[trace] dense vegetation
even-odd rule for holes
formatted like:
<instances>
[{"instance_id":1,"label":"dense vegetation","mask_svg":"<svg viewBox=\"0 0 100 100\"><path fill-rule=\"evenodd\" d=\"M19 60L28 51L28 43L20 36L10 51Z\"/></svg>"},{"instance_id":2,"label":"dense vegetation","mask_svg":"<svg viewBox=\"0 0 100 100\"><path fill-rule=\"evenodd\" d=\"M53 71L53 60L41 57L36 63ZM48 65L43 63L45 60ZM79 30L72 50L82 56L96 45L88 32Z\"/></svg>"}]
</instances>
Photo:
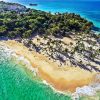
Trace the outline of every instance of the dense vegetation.
<instances>
[{"instance_id":1,"label":"dense vegetation","mask_svg":"<svg viewBox=\"0 0 100 100\"><path fill-rule=\"evenodd\" d=\"M39 53L48 55L50 60L51 58L55 61L59 61L60 63L59 65L67 64L69 66L78 66L83 69L85 70L92 71L94 70L100 72L100 70L98 66L100 66L100 35L94 34L95 33L91 31L93 24L85 19L80 17L80 15L77 15L73 13L57 13L53 14L37 10L25 8L24 10L20 10L8 9L5 10L6 6L5 6L1 8L0 19L0 37L7 37L13 39L18 38L20 42L21 42L31 50L34 50ZM22 8L24 7L18 4L7 3L7 4L16 6L17 7ZM61 37L67 37L66 40L69 36L70 37L67 41L67 42L62 40L64 39L62 38ZM33 41L37 39L37 43ZM4 6L6 3L2 2ZM38 35L34 38L31 38L35 36L36 35ZM70 39L71 39L70 43L68 43ZM55 37L59 37L61 38L57 38ZM43 41L41 40L42 38L43 40ZM39 38L38 36L39 34Z\"/></svg>"},{"instance_id":2,"label":"dense vegetation","mask_svg":"<svg viewBox=\"0 0 100 100\"><path fill-rule=\"evenodd\" d=\"M84 19L79 16L81 15L77 15L73 13L62 13L64 14L59 13L53 14L40 11L29 9L28 9L24 12L8 11L4 11L0 13L0 36L8 36L10 38L14 38L19 37L24 38L28 38L36 34L43 35L43 34L47 34L57 36L67 36L72 32L82 32L86 33L90 31L93 24Z\"/></svg>"}]
</instances>

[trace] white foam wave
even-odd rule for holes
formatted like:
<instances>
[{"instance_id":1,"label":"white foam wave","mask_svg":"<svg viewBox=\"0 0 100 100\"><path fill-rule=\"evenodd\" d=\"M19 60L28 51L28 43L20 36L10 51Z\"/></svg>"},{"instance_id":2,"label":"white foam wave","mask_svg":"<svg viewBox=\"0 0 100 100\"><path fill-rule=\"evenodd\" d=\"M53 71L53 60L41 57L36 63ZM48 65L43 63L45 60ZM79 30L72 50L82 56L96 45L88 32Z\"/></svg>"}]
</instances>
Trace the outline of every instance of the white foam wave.
<instances>
[{"instance_id":1,"label":"white foam wave","mask_svg":"<svg viewBox=\"0 0 100 100\"><path fill-rule=\"evenodd\" d=\"M23 56L19 56L18 59L18 61L23 61L23 62L27 67L29 69L33 72L34 72L35 77L37 72L38 74L38 69L37 68L33 68L30 62Z\"/></svg>"},{"instance_id":2,"label":"white foam wave","mask_svg":"<svg viewBox=\"0 0 100 100\"><path fill-rule=\"evenodd\" d=\"M87 86L80 87L76 88L76 90L72 95L72 99L75 100L79 100L79 97L83 95L92 96L96 95L96 92L99 91L100 91L100 74L97 74L95 78L95 81L91 84Z\"/></svg>"},{"instance_id":3,"label":"white foam wave","mask_svg":"<svg viewBox=\"0 0 100 100\"><path fill-rule=\"evenodd\" d=\"M12 50L6 46L4 45L0 45L0 47L3 51L7 59L9 56L9 58L14 57L18 60L18 62L22 61L27 67L27 68L33 72L36 77L36 73L38 72L38 69L37 68L33 68L31 64L24 56L20 56L18 55Z\"/></svg>"}]
</instances>

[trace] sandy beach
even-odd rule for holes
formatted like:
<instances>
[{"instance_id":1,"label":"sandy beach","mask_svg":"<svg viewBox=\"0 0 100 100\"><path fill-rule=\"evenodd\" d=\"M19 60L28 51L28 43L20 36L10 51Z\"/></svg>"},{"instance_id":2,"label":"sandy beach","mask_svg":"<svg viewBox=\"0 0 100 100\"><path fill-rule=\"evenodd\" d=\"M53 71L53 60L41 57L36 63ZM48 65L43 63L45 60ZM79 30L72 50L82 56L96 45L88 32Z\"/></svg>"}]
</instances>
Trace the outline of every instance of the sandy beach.
<instances>
[{"instance_id":1,"label":"sandy beach","mask_svg":"<svg viewBox=\"0 0 100 100\"><path fill-rule=\"evenodd\" d=\"M81 69L78 67L73 67L65 65L64 67L57 67L59 66L55 63L50 61L49 58L45 57L45 56L38 53L34 51L28 51L30 50L23 45L23 44L13 40L10 40L6 41L1 41L0 44L4 44L5 45L12 50L18 55L20 56L24 56L25 58L29 60L32 66L33 67L38 69L38 73L37 73L41 79L45 80L55 88L55 89L66 92L67 91L75 92L73 91L75 91L77 87L81 87L85 85L87 85L93 82L94 80L94 78L97 73L98 72L91 72Z\"/></svg>"}]
</instances>

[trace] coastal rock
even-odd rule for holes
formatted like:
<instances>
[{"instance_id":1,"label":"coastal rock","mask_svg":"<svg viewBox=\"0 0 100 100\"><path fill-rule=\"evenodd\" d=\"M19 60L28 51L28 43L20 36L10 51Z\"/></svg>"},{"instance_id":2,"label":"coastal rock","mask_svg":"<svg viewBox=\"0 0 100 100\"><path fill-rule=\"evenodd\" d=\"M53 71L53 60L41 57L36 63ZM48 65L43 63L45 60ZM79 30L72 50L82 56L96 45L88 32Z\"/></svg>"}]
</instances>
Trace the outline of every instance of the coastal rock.
<instances>
[{"instance_id":1,"label":"coastal rock","mask_svg":"<svg viewBox=\"0 0 100 100\"><path fill-rule=\"evenodd\" d=\"M12 11L23 12L27 10L28 9L24 6L20 4L14 3L12 3L0 1L0 11Z\"/></svg>"}]
</instances>

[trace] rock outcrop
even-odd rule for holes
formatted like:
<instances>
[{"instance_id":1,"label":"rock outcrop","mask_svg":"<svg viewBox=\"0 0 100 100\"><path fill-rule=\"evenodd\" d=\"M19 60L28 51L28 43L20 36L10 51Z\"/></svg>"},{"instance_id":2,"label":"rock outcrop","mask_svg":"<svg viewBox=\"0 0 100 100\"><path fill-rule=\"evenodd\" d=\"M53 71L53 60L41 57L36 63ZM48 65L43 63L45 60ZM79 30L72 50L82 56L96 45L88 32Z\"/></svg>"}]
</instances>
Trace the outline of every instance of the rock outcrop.
<instances>
[{"instance_id":1,"label":"rock outcrop","mask_svg":"<svg viewBox=\"0 0 100 100\"><path fill-rule=\"evenodd\" d=\"M20 4L15 3L11 3L0 1L0 12L5 11L12 11L23 12L27 10L28 9L24 6Z\"/></svg>"}]
</instances>

